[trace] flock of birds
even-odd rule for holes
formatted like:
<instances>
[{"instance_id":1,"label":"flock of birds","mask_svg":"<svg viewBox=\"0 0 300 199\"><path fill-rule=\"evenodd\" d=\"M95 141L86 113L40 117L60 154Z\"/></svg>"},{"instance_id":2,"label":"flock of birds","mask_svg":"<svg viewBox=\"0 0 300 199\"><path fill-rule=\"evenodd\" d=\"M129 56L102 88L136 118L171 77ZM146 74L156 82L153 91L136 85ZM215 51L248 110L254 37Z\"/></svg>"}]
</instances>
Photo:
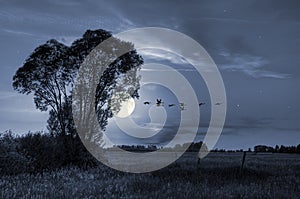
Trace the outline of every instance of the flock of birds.
<instances>
[{"instance_id":1,"label":"flock of birds","mask_svg":"<svg viewBox=\"0 0 300 199\"><path fill-rule=\"evenodd\" d=\"M165 103L161 100L163 99L156 99L156 105L159 106L163 106L164 104ZM185 104L183 103L179 103L179 106L181 110L184 110ZM150 105L151 103L150 101L146 101L145 100L144 105ZM174 107L177 105L175 104L171 103L173 104L168 104L169 107ZM204 102L200 102L199 105L199 107L203 105L205 105L205 104ZM223 104L219 102L215 103L215 105L218 105L216 106Z\"/></svg>"}]
</instances>

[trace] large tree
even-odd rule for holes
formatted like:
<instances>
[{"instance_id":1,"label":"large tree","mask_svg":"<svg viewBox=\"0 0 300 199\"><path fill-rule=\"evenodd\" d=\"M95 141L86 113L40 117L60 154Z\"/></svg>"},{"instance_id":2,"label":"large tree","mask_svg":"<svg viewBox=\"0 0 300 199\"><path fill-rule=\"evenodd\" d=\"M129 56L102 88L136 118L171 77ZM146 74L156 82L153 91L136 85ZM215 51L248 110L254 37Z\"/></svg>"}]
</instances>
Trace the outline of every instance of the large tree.
<instances>
[{"instance_id":1,"label":"large tree","mask_svg":"<svg viewBox=\"0 0 300 199\"><path fill-rule=\"evenodd\" d=\"M73 93L73 112L77 127L81 137L89 151L99 149L99 145L103 143L102 132L105 128L109 117L112 117L112 111L118 112L120 108L120 104L129 97L138 97L139 79L137 72L143 63L142 57L138 55L132 43L122 41L116 38L110 38L92 51L82 64L76 80L76 86ZM75 42L75 46L77 42L84 43L82 39Z\"/></svg>"},{"instance_id":2,"label":"large tree","mask_svg":"<svg viewBox=\"0 0 300 199\"><path fill-rule=\"evenodd\" d=\"M90 30L86 31L82 38L75 41L69 47L55 40L51 40L36 48L26 61L23 66L19 68L13 78L13 85L14 89L21 93L28 94L33 94L36 108L42 111L49 111L50 115L48 122L48 127L49 131L57 135L71 135L76 136L74 125L71 115L72 91L74 80L80 66L92 50L102 42L107 39L112 37L111 33L101 29L99 30ZM134 88L138 88L138 78L125 79L122 75L129 71L133 72L135 76L138 69L143 63L142 57L138 55L134 48L133 44L116 39L106 48L116 51L126 45L132 50L120 57L111 54L103 56L115 60L108 65L98 83L96 97L96 107L91 107L97 109L100 126L104 129L107 123L107 119L112 116L110 106L105 106L109 101L113 89L120 89L117 84L118 80L128 83L126 85L135 84ZM82 109L88 108L84 101L84 93L83 91L82 101L80 105ZM137 90L130 92L133 97L137 97ZM132 87L124 87L125 90L132 90Z\"/></svg>"},{"instance_id":3,"label":"large tree","mask_svg":"<svg viewBox=\"0 0 300 199\"><path fill-rule=\"evenodd\" d=\"M37 48L34 51L25 62L23 66L18 69L13 79L13 85L14 89L21 93L26 94L33 93L36 108L42 111L46 111L50 108L57 116L62 130L61 134L65 134L64 121L62 114L62 109L64 101L66 100L70 92L68 88L73 78L72 76L74 68L68 63L68 54L69 52L68 47L54 40L50 40Z\"/></svg>"}]
</instances>

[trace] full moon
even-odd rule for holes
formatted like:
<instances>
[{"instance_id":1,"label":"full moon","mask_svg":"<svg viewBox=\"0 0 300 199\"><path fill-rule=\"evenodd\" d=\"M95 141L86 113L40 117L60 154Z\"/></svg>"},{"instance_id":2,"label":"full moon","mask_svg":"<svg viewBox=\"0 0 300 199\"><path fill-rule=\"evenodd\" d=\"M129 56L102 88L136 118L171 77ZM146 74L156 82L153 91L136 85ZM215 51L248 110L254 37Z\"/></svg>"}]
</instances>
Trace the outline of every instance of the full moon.
<instances>
[{"instance_id":1,"label":"full moon","mask_svg":"<svg viewBox=\"0 0 300 199\"><path fill-rule=\"evenodd\" d=\"M135 108L135 102L133 98L131 97L125 101L121 102L120 108L119 112L115 113L114 111L114 115L120 118L125 118L131 115Z\"/></svg>"}]
</instances>

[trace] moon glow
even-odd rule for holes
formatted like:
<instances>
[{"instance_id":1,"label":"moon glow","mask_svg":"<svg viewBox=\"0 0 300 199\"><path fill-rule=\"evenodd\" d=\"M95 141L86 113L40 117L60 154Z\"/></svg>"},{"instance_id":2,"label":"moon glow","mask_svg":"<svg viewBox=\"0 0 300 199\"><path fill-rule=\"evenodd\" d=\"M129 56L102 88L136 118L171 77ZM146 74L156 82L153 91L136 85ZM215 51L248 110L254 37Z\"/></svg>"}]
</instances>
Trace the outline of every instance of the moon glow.
<instances>
[{"instance_id":1,"label":"moon glow","mask_svg":"<svg viewBox=\"0 0 300 199\"><path fill-rule=\"evenodd\" d=\"M125 118L131 115L133 112L135 108L135 102L133 98L131 96L130 98L126 100L121 102L120 106L120 110L117 112L113 112L113 114L117 117L121 118Z\"/></svg>"}]
</instances>

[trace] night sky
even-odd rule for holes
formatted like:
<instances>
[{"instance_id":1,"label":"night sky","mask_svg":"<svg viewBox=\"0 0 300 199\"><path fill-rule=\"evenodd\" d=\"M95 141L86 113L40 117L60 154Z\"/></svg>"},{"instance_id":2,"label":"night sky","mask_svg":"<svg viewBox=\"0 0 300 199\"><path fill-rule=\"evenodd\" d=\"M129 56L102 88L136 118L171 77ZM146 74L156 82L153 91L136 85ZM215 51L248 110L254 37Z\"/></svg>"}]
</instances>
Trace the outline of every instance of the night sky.
<instances>
[{"instance_id":1,"label":"night sky","mask_svg":"<svg viewBox=\"0 0 300 199\"><path fill-rule=\"evenodd\" d=\"M231 149L252 147L258 144L264 144L274 146L275 144L294 145L299 144L300 138L300 91L299 87L300 83L300 2L296 0L292 1L271 0L259 1L255 0L241 1L237 0L217 1L143 1L107 1L91 0L83 2L72 0L62 1L56 0L39 1L27 0L0 0L0 70L0 132L10 129L17 134L25 133L29 131L46 130L46 121L49 113L42 113L35 109L32 96L27 96L19 94L12 89L12 76L36 47L53 38L68 45L77 38L81 37L87 29L105 29L115 34L129 29L149 26L169 28L184 33L197 41L206 49L217 65L223 77L227 95L227 117L223 132L216 147ZM204 114L202 123L204 128L208 126L209 118L209 104L203 110ZM169 64L179 64L169 56L168 60ZM208 101L208 97L204 93L200 100ZM161 57L151 57L159 61ZM169 100L174 98L169 94ZM143 92L147 92L148 86ZM164 88L153 88L159 90Z\"/></svg>"}]
</instances>

